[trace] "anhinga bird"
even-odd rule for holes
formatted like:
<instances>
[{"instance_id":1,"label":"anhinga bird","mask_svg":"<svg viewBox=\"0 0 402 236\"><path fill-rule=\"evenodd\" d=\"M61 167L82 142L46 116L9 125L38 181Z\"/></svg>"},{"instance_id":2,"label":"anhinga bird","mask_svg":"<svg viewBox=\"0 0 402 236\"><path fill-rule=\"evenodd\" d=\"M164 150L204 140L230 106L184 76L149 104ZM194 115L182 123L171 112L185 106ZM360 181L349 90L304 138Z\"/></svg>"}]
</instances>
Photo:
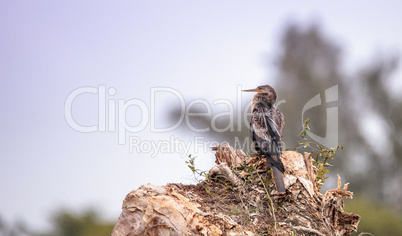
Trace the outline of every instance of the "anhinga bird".
<instances>
[{"instance_id":1,"label":"anhinga bird","mask_svg":"<svg viewBox=\"0 0 402 236\"><path fill-rule=\"evenodd\" d=\"M277 95L275 89L268 85L261 86L258 86L256 89L242 90L246 92L257 92L252 101L252 116L250 124L250 138L257 152L264 155L268 160L268 170L271 166L274 177L275 184L279 193L284 193L285 189L282 174L285 170L282 162L280 158L282 152L280 144L282 135L282 131L284 124L284 118L282 113L278 111L274 104L277 99Z\"/></svg>"}]
</instances>

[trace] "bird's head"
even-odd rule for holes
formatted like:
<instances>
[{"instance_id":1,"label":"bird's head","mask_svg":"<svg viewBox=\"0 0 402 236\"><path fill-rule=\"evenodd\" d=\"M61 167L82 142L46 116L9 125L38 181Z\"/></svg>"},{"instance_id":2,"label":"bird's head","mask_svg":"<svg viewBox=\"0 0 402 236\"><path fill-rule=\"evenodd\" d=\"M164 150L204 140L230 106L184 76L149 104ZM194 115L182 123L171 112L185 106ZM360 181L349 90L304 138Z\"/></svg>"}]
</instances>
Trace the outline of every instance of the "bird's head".
<instances>
[{"instance_id":1,"label":"bird's head","mask_svg":"<svg viewBox=\"0 0 402 236\"><path fill-rule=\"evenodd\" d=\"M254 98L259 100L263 100L272 104L273 104L276 102L277 98L277 94L274 88L269 85L261 85L263 86L259 86L255 89L242 90L242 91L247 92L257 92L257 93L254 97Z\"/></svg>"}]
</instances>

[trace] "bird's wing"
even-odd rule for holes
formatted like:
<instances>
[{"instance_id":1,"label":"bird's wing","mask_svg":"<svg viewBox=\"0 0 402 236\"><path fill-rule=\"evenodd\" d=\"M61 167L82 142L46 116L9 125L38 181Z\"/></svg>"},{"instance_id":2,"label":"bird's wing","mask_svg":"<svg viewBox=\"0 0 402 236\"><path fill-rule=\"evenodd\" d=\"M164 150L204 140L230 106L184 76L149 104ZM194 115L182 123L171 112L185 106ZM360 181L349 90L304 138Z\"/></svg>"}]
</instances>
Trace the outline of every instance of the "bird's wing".
<instances>
[{"instance_id":1,"label":"bird's wing","mask_svg":"<svg viewBox=\"0 0 402 236\"><path fill-rule=\"evenodd\" d=\"M284 172L284 168L283 164L280 159L281 153L282 153L280 145L281 135L279 129L277 125L271 117L272 115L266 107L257 105L254 110L252 120L250 126L250 136L255 146L256 150L264 154L268 159L270 163L278 168L282 172Z\"/></svg>"},{"instance_id":2,"label":"bird's wing","mask_svg":"<svg viewBox=\"0 0 402 236\"><path fill-rule=\"evenodd\" d=\"M265 123L268 131L272 137L272 138L278 140L278 142L281 138L281 134L279 130L278 126L268 115L264 115Z\"/></svg>"},{"instance_id":3,"label":"bird's wing","mask_svg":"<svg viewBox=\"0 0 402 236\"><path fill-rule=\"evenodd\" d=\"M282 136L279 130L279 128L275 121L271 118L266 109L259 109L254 112L253 117L251 123L250 132L254 131L255 135L262 139L261 141L265 141L266 142L271 143L275 141L278 143L280 142Z\"/></svg>"}]
</instances>

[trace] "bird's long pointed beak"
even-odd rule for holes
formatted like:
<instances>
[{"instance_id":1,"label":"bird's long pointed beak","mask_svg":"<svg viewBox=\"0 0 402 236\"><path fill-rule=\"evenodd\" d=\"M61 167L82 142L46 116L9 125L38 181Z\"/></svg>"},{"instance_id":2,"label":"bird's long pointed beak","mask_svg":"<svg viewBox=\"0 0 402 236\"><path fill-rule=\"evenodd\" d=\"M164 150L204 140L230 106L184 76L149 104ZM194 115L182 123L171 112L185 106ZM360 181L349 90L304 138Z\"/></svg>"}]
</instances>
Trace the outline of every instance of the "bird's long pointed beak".
<instances>
[{"instance_id":1,"label":"bird's long pointed beak","mask_svg":"<svg viewBox=\"0 0 402 236\"><path fill-rule=\"evenodd\" d=\"M241 90L244 92L262 92L262 90L260 89L250 89L246 90Z\"/></svg>"}]
</instances>

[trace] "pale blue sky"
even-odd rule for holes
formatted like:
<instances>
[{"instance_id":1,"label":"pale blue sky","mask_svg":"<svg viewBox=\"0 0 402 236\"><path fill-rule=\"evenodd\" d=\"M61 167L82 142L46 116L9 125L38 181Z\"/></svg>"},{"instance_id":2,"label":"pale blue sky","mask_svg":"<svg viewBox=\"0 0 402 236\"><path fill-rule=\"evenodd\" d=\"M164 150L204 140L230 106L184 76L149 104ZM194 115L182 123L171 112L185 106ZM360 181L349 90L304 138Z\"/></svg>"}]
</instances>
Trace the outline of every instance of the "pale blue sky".
<instances>
[{"instance_id":1,"label":"pale blue sky","mask_svg":"<svg viewBox=\"0 0 402 236\"><path fill-rule=\"evenodd\" d=\"M0 4L0 122L1 126L0 145L0 186L3 191L0 195L0 216L10 223L20 218L35 228L48 227L49 212L61 206L77 209L89 205L98 206L108 219L117 219L123 199L128 192L146 183L161 185L171 182L190 182L190 172L184 163L185 159L174 153L163 153L154 158L147 154L131 154L127 145L118 145L117 132L80 133L69 127L64 117L64 107L67 96L75 89L87 86L98 88L101 84L118 92L106 99L140 100L149 105L151 87L167 86L179 91L187 102L201 97L210 102L223 98L235 101L237 84L249 89L275 77L272 60L277 52L280 34L287 22L294 21L306 24L318 20L324 30L344 49L345 67L350 68L370 61L375 52L402 52L402 32L400 28L402 3L397 1L339 1L333 5L319 1L251 1L127 1L116 3L101 1L71 1L67 2L43 1L14 1ZM97 122L97 95L84 94L74 101L73 116L80 124L90 125ZM176 138L185 140L189 137L182 132L152 133L149 124L142 132L128 135L138 137L142 140L167 141L172 134ZM157 98L156 105L158 124L163 125L165 107L179 102L172 94ZM192 153L200 157L200 167L205 169L213 165L213 152ZM140 121L138 115L139 109L133 108L127 114L133 125ZM251 98L247 95L243 98L246 103Z\"/></svg>"}]
</instances>

